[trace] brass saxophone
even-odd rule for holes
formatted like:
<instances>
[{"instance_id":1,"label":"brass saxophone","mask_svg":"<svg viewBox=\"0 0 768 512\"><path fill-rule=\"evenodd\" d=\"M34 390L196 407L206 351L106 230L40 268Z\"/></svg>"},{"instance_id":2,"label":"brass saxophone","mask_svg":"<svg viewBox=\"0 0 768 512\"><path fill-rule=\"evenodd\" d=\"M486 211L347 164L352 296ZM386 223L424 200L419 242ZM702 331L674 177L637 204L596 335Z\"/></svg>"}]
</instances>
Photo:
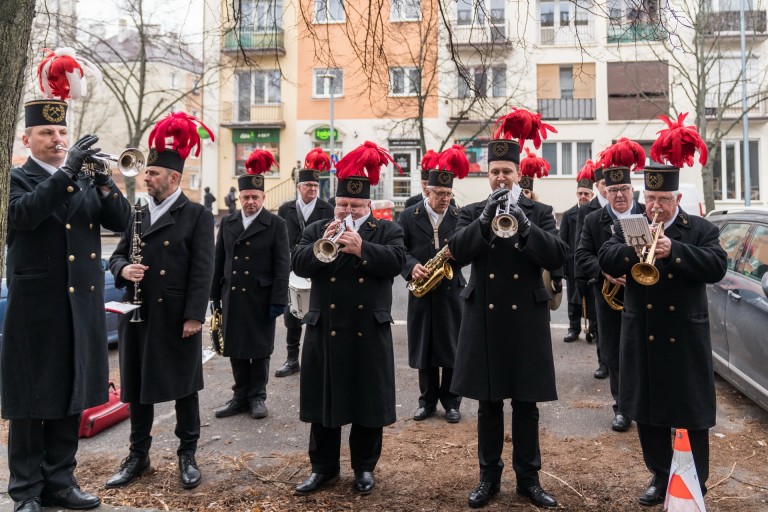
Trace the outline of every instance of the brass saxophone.
<instances>
[{"instance_id":1,"label":"brass saxophone","mask_svg":"<svg viewBox=\"0 0 768 512\"><path fill-rule=\"evenodd\" d=\"M434 288L443 278L453 279L453 269L448 260L446 254L448 250L447 244L432 258L424 265L429 271L429 275L425 278L410 281L406 287L412 292L414 296L421 298Z\"/></svg>"},{"instance_id":2,"label":"brass saxophone","mask_svg":"<svg viewBox=\"0 0 768 512\"><path fill-rule=\"evenodd\" d=\"M222 312L212 306L212 314L210 322L210 327L212 347L218 355L223 355L224 351L225 343L222 331L223 319Z\"/></svg>"}]
</instances>

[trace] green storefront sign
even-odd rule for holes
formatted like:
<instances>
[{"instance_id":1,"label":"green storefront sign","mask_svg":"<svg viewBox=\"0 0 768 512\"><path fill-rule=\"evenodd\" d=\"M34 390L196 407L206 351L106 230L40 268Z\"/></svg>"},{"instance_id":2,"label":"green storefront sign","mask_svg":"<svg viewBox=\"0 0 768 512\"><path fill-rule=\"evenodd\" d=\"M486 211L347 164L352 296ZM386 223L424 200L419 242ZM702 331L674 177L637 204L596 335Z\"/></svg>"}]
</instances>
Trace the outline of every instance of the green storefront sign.
<instances>
[{"instance_id":1,"label":"green storefront sign","mask_svg":"<svg viewBox=\"0 0 768 512\"><path fill-rule=\"evenodd\" d=\"M233 129L233 143L237 144L254 143L265 143L269 142L278 143L280 139L279 135L280 129Z\"/></svg>"},{"instance_id":2,"label":"green storefront sign","mask_svg":"<svg viewBox=\"0 0 768 512\"><path fill-rule=\"evenodd\" d=\"M314 136L315 140L322 141L326 141L330 140L330 135L331 133L330 128L319 128L314 131ZM334 128L334 140L338 140L338 131Z\"/></svg>"}]
</instances>

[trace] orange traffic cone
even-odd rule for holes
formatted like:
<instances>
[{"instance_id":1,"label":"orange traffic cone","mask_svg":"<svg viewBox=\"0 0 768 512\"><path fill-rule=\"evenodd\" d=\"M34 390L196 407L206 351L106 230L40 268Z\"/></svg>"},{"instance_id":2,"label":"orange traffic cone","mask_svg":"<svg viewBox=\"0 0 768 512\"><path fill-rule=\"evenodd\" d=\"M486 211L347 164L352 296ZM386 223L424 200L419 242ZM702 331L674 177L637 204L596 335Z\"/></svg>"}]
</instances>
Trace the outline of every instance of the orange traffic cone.
<instances>
[{"instance_id":1,"label":"orange traffic cone","mask_svg":"<svg viewBox=\"0 0 768 512\"><path fill-rule=\"evenodd\" d=\"M674 450L666 496L664 510L671 512L706 512L700 485L691 450L687 429L676 429L675 433Z\"/></svg>"}]
</instances>

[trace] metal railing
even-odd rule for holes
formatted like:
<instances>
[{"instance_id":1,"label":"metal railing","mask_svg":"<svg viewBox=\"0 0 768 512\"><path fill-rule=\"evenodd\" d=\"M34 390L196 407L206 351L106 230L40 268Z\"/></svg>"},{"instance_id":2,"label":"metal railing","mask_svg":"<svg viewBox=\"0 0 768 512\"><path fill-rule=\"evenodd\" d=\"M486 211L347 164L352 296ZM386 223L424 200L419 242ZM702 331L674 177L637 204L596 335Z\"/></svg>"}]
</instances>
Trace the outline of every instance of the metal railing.
<instances>
[{"instance_id":1,"label":"metal railing","mask_svg":"<svg viewBox=\"0 0 768 512\"><path fill-rule=\"evenodd\" d=\"M636 22L616 23L611 21L608 25L608 32L607 39L608 43L621 42L650 41L656 41L668 38L668 33L660 22L644 22L640 21Z\"/></svg>"},{"instance_id":2,"label":"metal railing","mask_svg":"<svg viewBox=\"0 0 768 512\"><path fill-rule=\"evenodd\" d=\"M742 99L741 90L734 91L729 95L715 93L707 94L705 98L705 115L708 117L714 117L721 113L723 118L738 118L742 113ZM747 103L748 112L750 117L766 117L768 114L768 103L764 94L756 94L753 96L748 96Z\"/></svg>"},{"instance_id":3,"label":"metal railing","mask_svg":"<svg viewBox=\"0 0 768 512\"><path fill-rule=\"evenodd\" d=\"M740 11L718 11L709 14L706 25L703 29L703 33L710 34L725 32L740 33ZM766 10L745 10L745 29L747 33L753 34L765 34L767 30Z\"/></svg>"},{"instance_id":4,"label":"metal railing","mask_svg":"<svg viewBox=\"0 0 768 512\"><path fill-rule=\"evenodd\" d=\"M590 120L596 118L596 101L592 98L583 98L579 99L538 99L538 112L541 113L543 119L554 120Z\"/></svg>"},{"instance_id":5,"label":"metal railing","mask_svg":"<svg viewBox=\"0 0 768 512\"><path fill-rule=\"evenodd\" d=\"M559 26L540 26L540 41L542 45L574 45L593 44L596 42L595 37L594 20L588 20L585 22L579 22L575 24L571 24Z\"/></svg>"},{"instance_id":6,"label":"metal railing","mask_svg":"<svg viewBox=\"0 0 768 512\"><path fill-rule=\"evenodd\" d=\"M469 46L490 45L494 45L507 43L509 39L509 22L505 20L491 23L462 25L454 22L451 26L451 30L453 34L453 43L457 45Z\"/></svg>"},{"instance_id":7,"label":"metal railing","mask_svg":"<svg viewBox=\"0 0 768 512\"><path fill-rule=\"evenodd\" d=\"M228 123L268 124L284 124L283 107L283 103L269 104L256 104L244 105L237 102L222 102L221 123Z\"/></svg>"},{"instance_id":8,"label":"metal railing","mask_svg":"<svg viewBox=\"0 0 768 512\"><path fill-rule=\"evenodd\" d=\"M273 186L265 190L265 205L269 211L275 211L285 202L296 198L296 186L292 178L288 178L279 182Z\"/></svg>"},{"instance_id":9,"label":"metal railing","mask_svg":"<svg viewBox=\"0 0 768 512\"><path fill-rule=\"evenodd\" d=\"M224 33L223 50L228 51L237 50L241 48L245 50L284 50L284 35L282 29L277 29L261 30L254 28L250 29L242 28L240 29L232 29Z\"/></svg>"},{"instance_id":10,"label":"metal railing","mask_svg":"<svg viewBox=\"0 0 768 512\"><path fill-rule=\"evenodd\" d=\"M470 97L466 98L448 98L449 116L452 120L461 119L462 122L468 122L487 121L491 118L498 117L500 111L506 103L507 97L487 97L481 98Z\"/></svg>"}]
</instances>

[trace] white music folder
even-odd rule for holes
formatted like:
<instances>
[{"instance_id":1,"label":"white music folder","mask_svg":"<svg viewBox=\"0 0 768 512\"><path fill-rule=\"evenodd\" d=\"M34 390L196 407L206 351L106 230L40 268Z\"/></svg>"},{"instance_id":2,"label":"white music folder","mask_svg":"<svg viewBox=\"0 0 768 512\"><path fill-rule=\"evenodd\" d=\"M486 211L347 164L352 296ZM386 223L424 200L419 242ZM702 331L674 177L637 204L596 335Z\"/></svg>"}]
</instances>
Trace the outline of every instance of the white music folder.
<instances>
[{"instance_id":1,"label":"white music folder","mask_svg":"<svg viewBox=\"0 0 768 512\"><path fill-rule=\"evenodd\" d=\"M644 214L634 214L618 219L627 245L635 248L648 246L652 243L653 238L647 218Z\"/></svg>"},{"instance_id":2,"label":"white music folder","mask_svg":"<svg viewBox=\"0 0 768 512\"><path fill-rule=\"evenodd\" d=\"M111 312L119 314L124 314L132 311L139 308L141 306L133 304L114 301L109 302L105 303L105 310Z\"/></svg>"}]
</instances>

